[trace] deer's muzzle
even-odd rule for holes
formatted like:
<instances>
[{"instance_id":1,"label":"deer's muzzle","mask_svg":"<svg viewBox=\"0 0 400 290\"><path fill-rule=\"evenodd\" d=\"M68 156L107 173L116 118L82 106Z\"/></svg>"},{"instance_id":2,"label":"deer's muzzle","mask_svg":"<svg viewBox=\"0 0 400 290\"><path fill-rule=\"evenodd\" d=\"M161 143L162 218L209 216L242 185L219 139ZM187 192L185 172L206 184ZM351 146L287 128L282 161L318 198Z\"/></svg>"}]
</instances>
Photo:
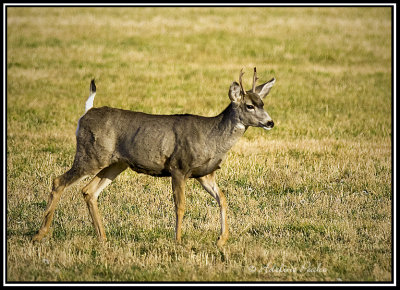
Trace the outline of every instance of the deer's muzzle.
<instances>
[{"instance_id":1,"label":"deer's muzzle","mask_svg":"<svg viewBox=\"0 0 400 290\"><path fill-rule=\"evenodd\" d=\"M274 127L274 123L273 120L270 120L265 124L260 123L260 127L261 127L266 130L270 130Z\"/></svg>"}]
</instances>

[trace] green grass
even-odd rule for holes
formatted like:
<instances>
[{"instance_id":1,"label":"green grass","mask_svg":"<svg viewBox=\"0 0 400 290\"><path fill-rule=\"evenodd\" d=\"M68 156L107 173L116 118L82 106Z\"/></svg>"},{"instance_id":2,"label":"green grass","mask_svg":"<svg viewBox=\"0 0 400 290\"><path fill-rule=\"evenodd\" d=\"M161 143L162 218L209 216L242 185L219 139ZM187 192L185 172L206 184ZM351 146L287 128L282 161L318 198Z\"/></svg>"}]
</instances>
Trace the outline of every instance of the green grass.
<instances>
[{"instance_id":1,"label":"green grass","mask_svg":"<svg viewBox=\"0 0 400 290\"><path fill-rule=\"evenodd\" d=\"M391 8L57 8L30 8L8 7L7 15L7 281L332 281L390 281L392 268L392 209L391 38ZM190 113L211 116L220 113L230 102L227 95L230 83L237 80L241 68L245 67L244 84L249 89L254 65L262 82L276 76L277 81L266 101L266 109L275 121L276 127L268 132L251 127L229 153L217 177L220 187L227 195L230 238L223 250L215 247L219 231L219 210L215 201L192 179L187 184L187 207L183 224L183 244L174 243L174 214L170 180L166 178L154 178L125 170L100 196L99 203L108 239L105 243L98 243L80 190L89 180L82 181L65 192L56 210L52 231L43 242L33 244L30 239L40 225L54 177L63 173L71 166L75 149L75 131L78 119L83 113L91 78L96 78L97 91L95 106L109 106L160 114Z\"/></svg>"}]
</instances>

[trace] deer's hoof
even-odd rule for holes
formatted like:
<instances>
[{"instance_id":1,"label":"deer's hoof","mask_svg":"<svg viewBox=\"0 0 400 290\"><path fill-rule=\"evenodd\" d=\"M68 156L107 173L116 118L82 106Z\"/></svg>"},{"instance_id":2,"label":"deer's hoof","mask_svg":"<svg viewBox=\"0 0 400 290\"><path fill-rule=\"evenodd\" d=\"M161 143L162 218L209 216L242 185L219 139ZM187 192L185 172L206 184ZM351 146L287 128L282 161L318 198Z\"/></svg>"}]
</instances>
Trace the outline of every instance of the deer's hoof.
<instances>
[{"instance_id":1,"label":"deer's hoof","mask_svg":"<svg viewBox=\"0 0 400 290\"><path fill-rule=\"evenodd\" d=\"M42 240L45 235L44 233L39 232L35 234L32 238L32 242L38 242Z\"/></svg>"}]
</instances>

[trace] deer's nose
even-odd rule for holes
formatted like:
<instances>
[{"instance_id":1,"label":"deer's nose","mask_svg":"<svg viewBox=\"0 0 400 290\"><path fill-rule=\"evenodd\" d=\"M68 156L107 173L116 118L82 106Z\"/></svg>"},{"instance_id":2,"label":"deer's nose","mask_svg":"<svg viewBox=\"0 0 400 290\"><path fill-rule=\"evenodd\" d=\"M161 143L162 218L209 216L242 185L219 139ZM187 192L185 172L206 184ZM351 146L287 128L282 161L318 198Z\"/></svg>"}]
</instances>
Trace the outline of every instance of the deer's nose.
<instances>
[{"instance_id":1,"label":"deer's nose","mask_svg":"<svg viewBox=\"0 0 400 290\"><path fill-rule=\"evenodd\" d=\"M274 122L271 120L267 122L266 125L267 127L272 128L274 127Z\"/></svg>"}]
</instances>

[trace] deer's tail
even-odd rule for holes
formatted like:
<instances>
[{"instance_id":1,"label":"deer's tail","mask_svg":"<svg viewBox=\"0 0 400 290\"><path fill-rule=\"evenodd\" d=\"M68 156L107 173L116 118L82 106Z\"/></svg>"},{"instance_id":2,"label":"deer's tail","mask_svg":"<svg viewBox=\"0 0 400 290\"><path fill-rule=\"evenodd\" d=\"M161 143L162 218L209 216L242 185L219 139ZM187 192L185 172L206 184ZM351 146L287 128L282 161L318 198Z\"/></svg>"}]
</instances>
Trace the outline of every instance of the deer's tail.
<instances>
[{"instance_id":1,"label":"deer's tail","mask_svg":"<svg viewBox=\"0 0 400 290\"><path fill-rule=\"evenodd\" d=\"M96 80L92 79L90 85L90 94L85 104L85 112L78 121L76 132L75 131L76 136L78 136L78 132L80 127L80 120L86 113L89 110L93 107L94 98L96 94L96 88L95 81Z\"/></svg>"},{"instance_id":2,"label":"deer's tail","mask_svg":"<svg viewBox=\"0 0 400 290\"><path fill-rule=\"evenodd\" d=\"M96 80L92 79L90 85L90 94L85 104L85 113L90 109L93 107L94 98L96 94L96 88L95 81Z\"/></svg>"}]
</instances>

